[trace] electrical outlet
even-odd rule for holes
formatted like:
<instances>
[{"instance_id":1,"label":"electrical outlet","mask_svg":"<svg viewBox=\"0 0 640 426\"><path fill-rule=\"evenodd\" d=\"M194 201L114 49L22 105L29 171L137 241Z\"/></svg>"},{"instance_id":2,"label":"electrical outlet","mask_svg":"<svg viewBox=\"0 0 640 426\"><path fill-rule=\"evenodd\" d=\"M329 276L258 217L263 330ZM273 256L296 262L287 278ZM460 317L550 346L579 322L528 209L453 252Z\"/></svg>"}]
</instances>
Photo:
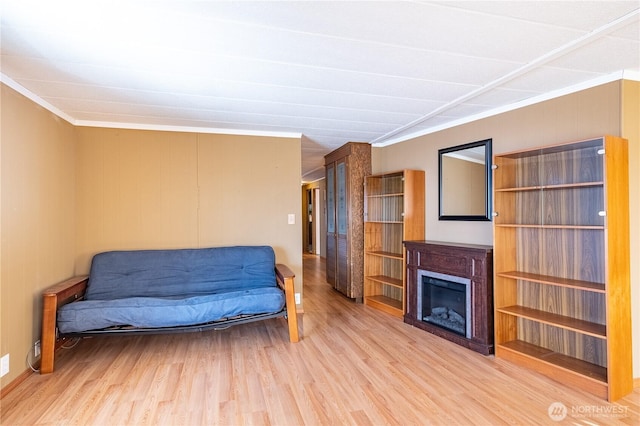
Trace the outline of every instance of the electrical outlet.
<instances>
[{"instance_id":1,"label":"electrical outlet","mask_svg":"<svg viewBox=\"0 0 640 426\"><path fill-rule=\"evenodd\" d=\"M41 351L41 344L40 340L39 340L34 343L34 357L36 358L40 357Z\"/></svg>"},{"instance_id":2,"label":"electrical outlet","mask_svg":"<svg viewBox=\"0 0 640 426\"><path fill-rule=\"evenodd\" d=\"M301 302L301 297L300 293L295 293L295 302L296 304L300 304Z\"/></svg>"},{"instance_id":3,"label":"electrical outlet","mask_svg":"<svg viewBox=\"0 0 640 426\"><path fill-rule=\"evenodd\" d=\"M0 377L1 377L9 373L9 364L10 358L8 353L0 358Z\"/></svg>"}]
</instances>

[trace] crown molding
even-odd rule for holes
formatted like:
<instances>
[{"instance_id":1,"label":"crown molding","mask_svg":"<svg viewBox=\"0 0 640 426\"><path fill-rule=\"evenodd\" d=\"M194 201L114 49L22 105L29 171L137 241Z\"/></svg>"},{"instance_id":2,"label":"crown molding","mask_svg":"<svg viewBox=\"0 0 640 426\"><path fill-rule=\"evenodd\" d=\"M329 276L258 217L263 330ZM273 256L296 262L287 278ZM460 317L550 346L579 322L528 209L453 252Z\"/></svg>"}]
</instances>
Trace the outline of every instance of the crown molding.
<instances>
[{"instance_id":1,"label":"crown molding","mask_svg":"<svg viewBox=\"0 0 640 426\"><path fill-rule=\"evenodd\" d=\"M640 82L640 71L629 70L626 70L622 71L622 79L624 80L628 80Z\"/></svg>"},{"instance_id":2,"label":"crown molding","mask_svg":"<svg viewBox=\"0 0 640 426\"><path fill-rule=\"evenodd\" d=\"M626 80L640 81L640 72L626 70L616 72L557 90L549 92L501 107L496 108L477 114L455 120L408 134L372 143L372 147L384 147L448 129L518 109L592 88L615 81Z\"/></svg>"},{"instance_id":3,"label":"crown molding","mask_svg":"<svg viewBox=\"0 0 640 426\"><path fill-rule=\"evenodd\" d=\"M51 104L4 74L0 72L0 82L6 85L35 103L49 111L57 116L75 126L75 119Z\"/></svg>"},{"instance_id":4,"label":"crown molding","mask_svg":"<svg viewBox=\"0 0 640 426\"><path fill-rule=\"evenodd\" d=\"M252 136L290 138L300 139L303 133L297 132L282 132L262 131L235 129L200 127L190 126L162 125L138 123L108 122L104 121L76 120L73 124L79 127L93 127L138 130L165 131L174 132L213 134Z\"/></svg>"},{"instance_id":5,"label":"crown molding","mask_svg":"<svg viewBox=\"0 0 640 426\"><path fill-rule=\"evenodd\" d=\"M176 132L216 134L251 136L273 137L286 138L294 138L299 139L303 136L301 132L277 132L234 129L183 126L157 125L138 123L107 122L101 121L78 120L54 106L1 72L0 74L0 82L6 85L52 113L73 125L79 127L92 127L113 128L135 130L169 131Z\"/></svg>"}]
</instances>

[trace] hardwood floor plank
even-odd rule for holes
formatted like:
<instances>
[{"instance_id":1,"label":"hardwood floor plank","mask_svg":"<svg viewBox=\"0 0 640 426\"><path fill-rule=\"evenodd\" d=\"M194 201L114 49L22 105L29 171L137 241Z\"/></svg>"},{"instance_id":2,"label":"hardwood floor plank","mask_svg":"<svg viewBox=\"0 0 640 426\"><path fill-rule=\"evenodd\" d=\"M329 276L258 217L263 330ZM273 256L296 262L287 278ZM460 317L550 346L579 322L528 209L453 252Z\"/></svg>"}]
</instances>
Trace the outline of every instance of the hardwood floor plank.
<instances>
[{"instance_id":1,"label":"hardwood floor plank","mask_svg":"<svg viewBox=\"0 0 640 426\"><path fill-rule=\"evenodd\" d=\"M33 374L0 401L0 423L10 425L47 425L52 424L139 425L150 424L187 425L381 425L554 424L546 412L553 402L562 402L568 409L586 407L616 408L625 412L623 417L587 417L572 419L572 423L637 425L640 421L640 389L613 405L577 389L570 389L546 377L491 356L486 357L408 325L392 316L349 300L331 288L324 280L324 262L315 256L305 256L303 338L299 343L289 344L286 322L280 318L242 325L221 331L150 336L124 336L84 339L75 348L58 352L55 373L45 376Z\"/></svg>"},{"instance_id":2,"label":"hardwood floor plank","mask_svg":"<svg viewBox=\"0 0 640 426\"><path fill-rule=\"evenodd\" d=\"M362 426L373 426L374 424L367 414L367 413L362 410L358 410L356 411L352 411L350 414L352 418L353 422L352 423ZM328 423L323 423L326 424Z\"/></svg>"},{"instance_id":3,"label":"hardwood floor plank","mask_svg":"<svg viewBox=\"0 0 640 426\"><path fill-rule=\"evenodd\" d=\"M306 417L313 420L310 424L323 424L321 425L331 424L333 419L329 418L327 414L328 412L328 405L332 403L326 399L327 394L318 384L314 382L303 383L304 390L303 393L306 397L309 408L310 415Z\"/></svg>"}]
</instances>

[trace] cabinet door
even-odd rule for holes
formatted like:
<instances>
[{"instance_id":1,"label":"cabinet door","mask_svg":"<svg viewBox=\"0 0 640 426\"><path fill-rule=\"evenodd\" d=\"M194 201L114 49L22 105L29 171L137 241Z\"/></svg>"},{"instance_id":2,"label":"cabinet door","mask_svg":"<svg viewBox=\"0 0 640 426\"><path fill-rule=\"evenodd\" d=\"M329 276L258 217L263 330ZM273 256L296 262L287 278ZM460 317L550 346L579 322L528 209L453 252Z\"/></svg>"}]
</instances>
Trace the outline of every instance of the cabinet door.
<instances>
[{"instance_id":1,"label":"cabinet door","mask_svg":"<svg viewBox=\"0 0 640 426\"><path fill-rule=\"evenodd\" d=\"M336 270L337 269L335 288L345 295L350 296L349 281L349 274L348 227L348 186L347 169L348 165L346 160L341 160L336 163L336 232L337 256Z\"/></svg>"},{"instance_id":2,"label":"cabinet door","mask_svg":"<svg viewBox=\"0 0 640 426\"><path fill-rule=\"evenodd\" d=\"M327 210L326 214L327 218L326 260L326 278L328 283L335 286L336 278L336 262L337 256L336 233L336 208L335 185L335 168L333 164L331 164L326 167L327 202L326 206Z\"/></svg>"}]
</instances>

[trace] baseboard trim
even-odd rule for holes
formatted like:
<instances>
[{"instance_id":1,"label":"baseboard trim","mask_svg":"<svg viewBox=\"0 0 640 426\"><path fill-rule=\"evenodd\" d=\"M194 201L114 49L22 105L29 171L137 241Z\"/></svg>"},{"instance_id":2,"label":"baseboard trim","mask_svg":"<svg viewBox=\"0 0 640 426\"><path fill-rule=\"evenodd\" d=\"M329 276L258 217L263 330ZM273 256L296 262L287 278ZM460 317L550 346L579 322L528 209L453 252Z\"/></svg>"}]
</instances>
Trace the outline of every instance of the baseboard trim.
<instances>
[{"instance_id":1,"label":"baseboard trim","mask_svg":"<svg viewBox=\"0 0 640 426\"><path fill-rule=\"evenodd\" d=\"M0 391L0 400L2 399L22 383L27 379L30 375L35 373L32 369L27 369L4 387Z\"/></svg>"}]
</instances>

